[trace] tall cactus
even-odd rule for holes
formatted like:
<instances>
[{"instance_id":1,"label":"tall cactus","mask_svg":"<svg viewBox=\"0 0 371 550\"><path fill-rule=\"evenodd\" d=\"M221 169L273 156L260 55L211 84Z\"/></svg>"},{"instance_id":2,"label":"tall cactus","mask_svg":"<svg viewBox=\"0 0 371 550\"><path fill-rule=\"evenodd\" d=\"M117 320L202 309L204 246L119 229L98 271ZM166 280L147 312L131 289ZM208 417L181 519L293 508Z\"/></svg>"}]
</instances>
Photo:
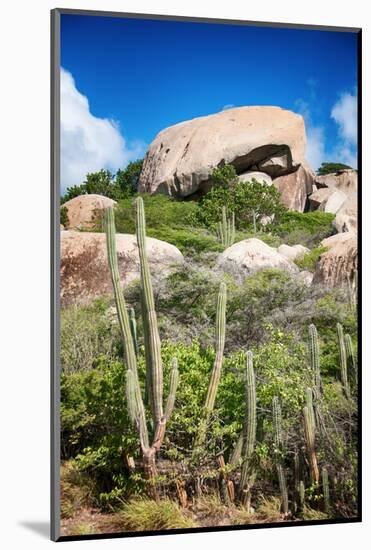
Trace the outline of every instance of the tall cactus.
<instances>
[{"instance_id":1,"label":"tall cactus","mask_svg":"<svg viewBox=\"0 0 371 550\"><path fill-rule=\"evenodd\" d=\"M299 508L300 512L302 512L304 511L305 503L305 486L303 480L300 480L299 485Z\"/></svg>"},{"instance_id":2,"label":"tall cactus","mask_svg":"<svg viewBox=\"0 0 371 550\"><path fill-rule=\"evenodd\" d=\"M216 396L221 374L225 340L226 310L226 286L223 281L220 285L217 302L216 319L215 358L204 407L203 415L202 416L194 443L193 452L193 456L195 456L202 446L205 440L207 427L209 419L214 407Z\"/></svg>"},{"instance_id":3,"label":"tall cactus","mask_svg":"<svg viewBox=\"0 0 371 550\"><path fill-rule=\"evenodd\" d=\"M147 372L150 372L149 389L149 399L155 423L159 424L163 415L163 373L161 353L161 345L157 322L151 276L146 251L145 215L144 210L143 199L139 196L136 200L136 220L137 240L140 262L142 304L143 318L143 330L148 350L146 354L147 368Z\"/></svg>"},{"instance_id":4,"label":"tall cactus","mask_svg":"<svg viewBox=\"0 0 371 550\"><path fill-rule=\"evenodd\" d=\"M280 404L277 396L274 396L272 402L272 414L273 418L274 440L277 453L276 458L276 466L281 496L281 509L284 515L287 515L289 510L288 505L288 497L286 480L282 460L283 445L282 426L282 416Z\"/></svg>"},{"instance_id":5,"label":"tall cactus","mask_svg":"<svg viewBox=\"0 0 371 550\"><path fill-rule=\"evenodd\" d=\"M235 215L233 211L230 218L227 218L226 206L222 206L222 220L218 223L217 228L217 236L219 240L223 246L227 247L231 246L234 242L235 238Z\"/></svg>"},{"instance_id":6,"label":"tall cactus","mask_svg":"<svg viewBox=\"0 0 371 550\"><path fill-rule=\"evenodd\" d=\"M142 307L145 314L143 322L145 336L147 380L151 382L151 396L150 400L153 418L154 432L150 440L147 425L137 368L137 362L135 346L136 327L130 318L121 287L116 248L116 237L113 208L108 208L105 213L105 225L108 260L115 299L117 313L122 336L127 369L126 376L126 396L129 415L131 420L137 427L142 452L145 475L151 483L151 493L158 500L158 493L155 483L156 473L156 454L162 444L165 433L166 425L173 409L178 381L177 361L173 359L173 366L170 378L170 388L164 415L162 402L163 394L163 383L161 353L161 348L157 325L152 286L145 245L145 223L143 201L139 197L136 202L136 211L137 237L140 261L142 294Z\"/></svg>"},{"instance_id":7,"label":"tall cactus","mask_svg":"<svg viewBox=\"0 0 371 550\"><path fill-rule=\"evenodd\" d=\"M240 484L240 499L243 505L249 510L251 505L251 489L253 485L255 476L253 470L253 466L252 462L256 438L256 398L255 377L253 365L253 354L249 350L246 355L245 391L245 414L243 432L243 445L242 449L243 461Z\"/></svg>"},{"instance_id":8,"label":"tall cactus","mask_svg":"<svg viewBox=\"0 0 371 550\"><path fill-rule=\"evenodd\" d=\"M312 481L318 484L319 480L319 473L316 454L315 447L315 435L314 414L313 407L304 406L303 411L304 433L311 473Z\"/></svg>"},{"instance_id":9,"label":"tall cactus","mask_svg":"<svg viewBox=\"0 0 371 550\"><path fill-rule=\"evenodd\" d=\"M139 353L139 348L137 336L137 327L134 308L130 308L129 310L129 314L130 326L133 342L134 347L136 355L137 357Z\"/></svg>"},{"instance_id":10,"label":"tall cactus","mask_svg":"<svg viewBox=\"0 0 371 550\"><path fill-rule=\"evenodd\" d=\"M350 335L349 334L345 334L344 336L344 340L346 353L347 364L350 368L352 372L352 375L355 386L356 385L358 381L358 375L356 359L354 351L353 343Z\"/></svg>"},{"instance_id":11,"label":"tall cactus","mask_svg":"<svg viewBox=\"0 0 371 550\"><path fill-rule=\"evenodd\" d=\"M318 397L321 393L322 385L321 381L320 362L320 358L318 337L317 330L314 324L309 324L309 348L310 360L313 377L313 381L314 387L316 391Z\"/></svg>"},{"instance_id":12,"label":"tall cactus","mask_svg":"<svg viewBox=\"0 0 371 550\"><path fill-rule=\"evenodd\" d=\"M341 380L344 392L347 398L350 398L350 392L348 378L347 360L346 347L344 339L343 326L339 323L337 323L337 331L339 348L340 360L340 364Z\"/></svg>"},{"instance_id":13,"label":"tall cactus","mask_svg":"<svg viewBox=\"0 0 371 550\"><path fill-rule=\"evenodd\" d=\"M324 466L321 473L322 475L322 486L324 502L324 510L327 515L331 514L330 513L330 504L329 485L328 472L326 468Z\"/></svg>"}]
</instances>

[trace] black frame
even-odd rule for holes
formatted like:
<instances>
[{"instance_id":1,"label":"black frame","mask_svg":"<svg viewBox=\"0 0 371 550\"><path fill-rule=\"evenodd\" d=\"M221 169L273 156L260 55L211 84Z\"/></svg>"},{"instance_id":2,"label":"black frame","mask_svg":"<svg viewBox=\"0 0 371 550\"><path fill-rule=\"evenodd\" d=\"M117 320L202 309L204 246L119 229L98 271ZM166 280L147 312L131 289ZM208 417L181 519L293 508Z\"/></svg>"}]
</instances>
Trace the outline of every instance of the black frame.
<instances>
[{"instance_id":1,"label":"black frame","mask_svg":"<svg viewBox=\"0 0 371 550\"><path fill-rule=\"evenodd\" d=\"M50 410L51 426L51 502L50 519L51 527L50 532L51 540L58 542L68 541L167 535L191 533L263 529L275 527L301 527L309 525L323 525L357 523L362 522L362 410L361 406L362 386L362 269L362 235L360 230L357 234L359 262L358 304L357 308L358 354L358 363L361 367L358 372L358 410L359 416L358 439L358 516L354 518L347 518L323 520L309 520L297 522L253 524L230 526L204 527L158 531L130 532L68 536L60 536L60 420L59 416L60 396L60 305L59 301L60 287L59 269L60 259L60 73L60 16L64 14L177 21L284 28L356 33L358 41L357 124L357 133L358 141L357 152L359 185L358 186L358 226L362 229L362 47L362 29L355 27L339 27L322 25L248 21L242 20L205 18L186 16L128 13L90 10L56 8L51 11L51 186L51 218L50 222L51 232L51 406Z\"/></svg>"}]
</instances>

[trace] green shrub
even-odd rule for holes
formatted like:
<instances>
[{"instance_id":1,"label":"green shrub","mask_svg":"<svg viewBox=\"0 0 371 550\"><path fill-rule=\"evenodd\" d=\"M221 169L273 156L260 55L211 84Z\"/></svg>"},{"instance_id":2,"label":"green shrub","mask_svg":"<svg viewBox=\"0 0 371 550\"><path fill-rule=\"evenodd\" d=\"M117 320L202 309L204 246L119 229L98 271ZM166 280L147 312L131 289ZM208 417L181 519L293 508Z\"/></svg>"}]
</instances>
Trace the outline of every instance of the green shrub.
<instances>
[{"instance_id":1,"label":"green shrub","mask_svg":"<svg viewBox=\"0 0 371 550\"><path fill-rule=\"evenodd\" d=\"M319 245L320 241L334 233L332 222L335 216L333 214L317 211L304 213L289 211L284 214L279 224L271 228L273 233L282 238L288 245L298 244L302 244L311 248Z\"/></svg>"},{"instance_id":2,"label":"green shrub","mask_svg":"<svg viewBox=\"0 0 371 550\"><path fill-rule=\"evenodd\" d=\"M236 228L240 230L251 231L254 227L255 222L258 229L262 228L262 220L267 217L274 217L273 225L278 223L286 208L282 205L279 192L274 186L260 183L254 179L248 182L240 181L229 186L217 186L212 188L200 201L198 210L191 220L195 223L200 223L205 226L214 230L221 217L222 211L222 207L226 205L227 211L235 213Z\"/></svg>"},{"instance_id":3,"label":"green shrub","mask_svg":"<svg viewBox=\"0 0 371 550\"><path fill-rule=\"evenodd\" d=\"M313 272L315 271L316 265L319 258L324 252L326 252L327 248L322 246L314 248L303 256L295 260L296 265L302 270Z\"/></svg>"},{"instance_id":4,"label":"green shrub","mask_svg":"<svg viewBox=\"0 0 371 550\"><path fill-rule=\"evenodd\" d=\"M110 311L111 300L101 298L86 306L71 306L61 309L61 340L60 355L62 372L67 373L92 369L100 355L114 358L120 356L121 343L119 330L114 312Z\"/></svg>"}]
</instances>

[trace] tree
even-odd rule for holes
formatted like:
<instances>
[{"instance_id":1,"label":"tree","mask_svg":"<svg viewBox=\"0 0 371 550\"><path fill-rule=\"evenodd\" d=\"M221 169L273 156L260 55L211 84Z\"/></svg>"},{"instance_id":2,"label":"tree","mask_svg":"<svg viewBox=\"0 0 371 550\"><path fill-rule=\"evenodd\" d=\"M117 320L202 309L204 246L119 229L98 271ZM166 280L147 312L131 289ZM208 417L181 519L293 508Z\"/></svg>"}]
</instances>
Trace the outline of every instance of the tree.
<instances>
[{"instance_id":1,"label":"tree","mask_svg":"<svg viewBox=\"0 0 371 550\"><path fill-rule=\"evenodd\" d=\"M97 194L106 196L114 200L118 200L128 197L136 192L143 161L144 160L140 159L129 163L125 169L119 169L115 176L109 170L101 169L100 171L87 174L86 179L81 185L76 185L68 188L65 194L61 199L61 204L80 195L89 194Z\"/></svg>"},{"instance_id":2,"label":"tree","mask_svg":"<svg viewBox=\"0 0 371 550\"><path fill-rule=\"evenodd\" d=\"M318 175L324 175L337 172L338 171L348 169L352 169L352 167L342 163L324 162L323 162L317 172Z\"/></svg>"},{"instance_id":3,"label":"tree","mask_svg":"<svg viewBox=\"0 0 371 550\"><path fill-rule=\"evenodd\" d=\"M225 206L228 212L235 212L236 227L239 229L254 229L254 232L260 226L264 217L269 217L273 216L276 224L287 210L281 203L279 191L272 185L268 185L265 183L260 183L254 179L250 181L239 181L237 175L233 166L227 165L221 169L214 170L212 174L212 179L217 181L217 185L210 190L205 196L200 203L200 208L198 214L198 218L200 222L210 228L220 220L223 206Z\"/></svg>"},{"instance_id":4,"label":"tree","mask_svg":"<svg viewBox=\"0 0 371 550\"><path fill-rule=\"evenodd\" d=\"M142 168L143 162L143 158L129 163L127 167L123 170L119 169L116 175L115 181L118 186L121 190L124 195L128 196L132 195L137 192L138 184L140 175Z\"/></svg>"}]
</instances>

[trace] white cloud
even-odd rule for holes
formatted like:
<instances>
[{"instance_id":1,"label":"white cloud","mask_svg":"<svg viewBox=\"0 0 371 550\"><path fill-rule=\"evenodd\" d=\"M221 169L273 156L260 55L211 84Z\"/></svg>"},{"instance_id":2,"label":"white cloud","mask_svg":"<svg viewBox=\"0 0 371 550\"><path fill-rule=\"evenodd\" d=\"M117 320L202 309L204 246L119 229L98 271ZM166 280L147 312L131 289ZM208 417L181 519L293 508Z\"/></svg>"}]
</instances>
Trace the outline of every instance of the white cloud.
<instances>
[{"instance_id":1,"label":"white cloud","mask_svg":"<svg viewBox=\"0 0 371 550\"><path fill-rule=\"evenodd\" d=\"M317 170L325 159L325 148L324 129L321 127L314 127L310 125L307 128L307 137L306 154L306 158L310 165L314 170Z\"/></svg>"},{"instance_id":2,"label":"white cloud","mask_svg":"<svg viewBox=\"0 0 371 550\"><path fill-rule=\"evenodd\" d=\"M322 162L340 162L357 168L357 96L349 93L343 93L331 109L330 116L337 124L338 128L336 143L330 148L326 145L325 132L325 126L317 125L313 123L312 111L309 103L299 98L295 103L297 111L304 117L307 137L306 158L313 169L317 170Z\"/></svg>"},{"instance_id":3,"label":"white cloud","mask_svg":"<svg viewBox=\"0 0 371 550\"><path fill-rule=\"evenodd\" d=\"M129 148L124 138L121 134L117 123L109 119L96 117L91 113L87 97L78 91L71 73L61 67L61 192L65 191L67 187L81 184L84 180L87 173L96 171L103 168L115 171L119 168L125 167L128 162L143 154L144 150L143 144L139 142L134 143L133 147Z\"/></svg>"},{"instance_id":4,"label":"white cloud","mask_svg":"<svg viewBox=\"0 0 371 550\"><path fill-rule=\"evenodd\" d=\"M317 126L313 125L309 104L299 98L296 102L297 111L303 116L305 123L307 142L305 156L311 167L316 171L325 159L325 134L323 126Z\"/></svg>"},{"instance_id":5,"label":"white cloud","mask_svg":"<svg viewBox=\"0 0 371 550\"><path fill-rule=\"evenodd\" d=\"M356 168L357 166L357 96L349 93L343 93L338 101L336 102L331 111L331 118L338 124L338 131L339 141L333 155L335 161L342 162Z\"/></svg>"},{"instance_id":6,"label":"white cloud","mask_svg":"<svg viewBox=\"0 0 371 550\"><path fill-rule=\"evenodd\" d=\"M348 93L344 93L339 100L334 106L331 111L331 117L335 120L339 127L339 131L340 137L351 145L356 145L357 141L357 97Z\"/></svg>"}]
</instances>

